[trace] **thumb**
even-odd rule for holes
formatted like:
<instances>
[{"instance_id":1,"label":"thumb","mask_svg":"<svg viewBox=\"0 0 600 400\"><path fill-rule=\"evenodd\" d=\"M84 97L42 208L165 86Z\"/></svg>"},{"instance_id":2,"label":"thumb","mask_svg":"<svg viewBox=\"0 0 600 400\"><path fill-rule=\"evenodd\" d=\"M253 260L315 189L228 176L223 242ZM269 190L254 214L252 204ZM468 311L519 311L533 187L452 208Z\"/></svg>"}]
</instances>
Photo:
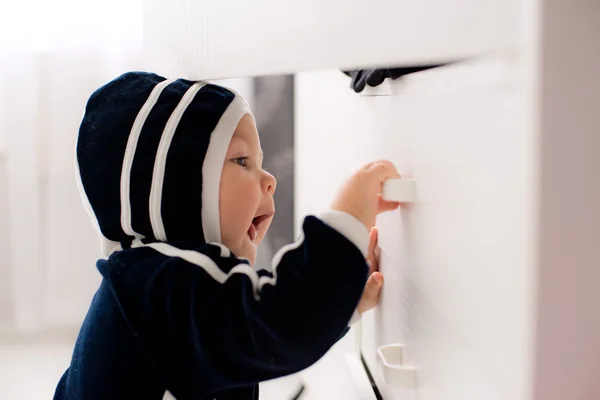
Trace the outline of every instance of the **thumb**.
<instances>
[{"instance_id":1,"label":"thumb","mask_svg":"<svg viewBox=\"0 0 600 400\"><path fill-rule=\"evenodd\" d=\"M378 304L381 291L383 284L383 275L379 272L373 272L369 277L366 284L361 298L357 307L359 312L361 315L365 312L373 308Z\"/></svg>"},{"instance_id":2,"label":"thumb","mask_svg":"<svg viewBox=\"0 0 600 400\"><path fill-rule=\"evenodd\" d=\"M364 295L371 300L377 300L380 294L380 292L383 286L383 275L379 272L375 272L370 275L365 288Z\"/></svg>"}]
</instances>

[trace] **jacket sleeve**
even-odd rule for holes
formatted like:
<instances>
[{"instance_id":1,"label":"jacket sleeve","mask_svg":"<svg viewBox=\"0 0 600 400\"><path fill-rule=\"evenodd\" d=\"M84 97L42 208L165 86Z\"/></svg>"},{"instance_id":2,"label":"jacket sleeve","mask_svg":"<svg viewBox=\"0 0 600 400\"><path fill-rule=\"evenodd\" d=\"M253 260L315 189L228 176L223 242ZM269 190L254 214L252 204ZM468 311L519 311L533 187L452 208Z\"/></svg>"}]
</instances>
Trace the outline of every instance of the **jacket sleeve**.
<instances>
[{"instance_id":1,"label":"jacket sleeve","mask_svg":"<svg viewBox=\"0 0 600 400\"><path fill-rule=\"evenodd\" d=\"M177 397L177 392L191 394L188 390L195 386L198 393L215 392L234 387L244 386L298 372L316 362L345 333L367 280L368 268L365 258L368 245L368 230L355 218L346 213L330 211L318 218L310 215L304 220L302 233L296 243L286 246L274 256L271 269L254 268L234 256L222 246L216 250L178 254L155 272L155 276L145 284L149 303L138 322L146 330L154 330L152 337L155 342L145 344L159 365L169 365L163 371L168 377L173 394Z\"/></svg>"}]
</instances>

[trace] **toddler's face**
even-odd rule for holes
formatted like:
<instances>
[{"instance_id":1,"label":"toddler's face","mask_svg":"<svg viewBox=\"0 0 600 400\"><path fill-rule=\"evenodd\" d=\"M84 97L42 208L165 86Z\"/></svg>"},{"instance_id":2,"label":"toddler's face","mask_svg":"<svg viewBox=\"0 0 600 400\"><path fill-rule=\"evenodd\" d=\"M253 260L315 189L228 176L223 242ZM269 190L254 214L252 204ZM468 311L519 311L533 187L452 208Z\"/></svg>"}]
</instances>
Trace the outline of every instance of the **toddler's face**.
<instances>
[{"instance_id":1,"label":"toddler's face","mask_svg":"<svg viewBox=\"0 0 600 400\"><path fill-rule=\"evenodd\" d=\"M253 266L256 258L257 247L263 239L271 223L275 211L273 197L276 187L276 179L270 174L262 169L262 160L263 156L257 130L252 116L246 115L240 120L229 146L226 156L221 178L219 200L221 239L223 244L232 250L236 256L247 258Z\"/></svg>"}]
</instances>

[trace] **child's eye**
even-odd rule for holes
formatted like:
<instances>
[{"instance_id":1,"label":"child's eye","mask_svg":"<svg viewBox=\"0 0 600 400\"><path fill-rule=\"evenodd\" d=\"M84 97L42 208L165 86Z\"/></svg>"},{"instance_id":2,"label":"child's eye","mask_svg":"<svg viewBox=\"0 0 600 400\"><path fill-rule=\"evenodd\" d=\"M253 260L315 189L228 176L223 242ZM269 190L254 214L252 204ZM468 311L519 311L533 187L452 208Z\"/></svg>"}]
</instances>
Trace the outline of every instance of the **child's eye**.
<instances>
[{"instance_id":1,"label":"child's eye","mask_svg":"<svg viewBox=\"0 0 600 400\"><path fill-rule=\"evenodd\" d=\"M239 157L232 160L238 164L243 167L247 167L247 165L248 157L244 156L245 157Z\"/></svg>"}]
</instances>

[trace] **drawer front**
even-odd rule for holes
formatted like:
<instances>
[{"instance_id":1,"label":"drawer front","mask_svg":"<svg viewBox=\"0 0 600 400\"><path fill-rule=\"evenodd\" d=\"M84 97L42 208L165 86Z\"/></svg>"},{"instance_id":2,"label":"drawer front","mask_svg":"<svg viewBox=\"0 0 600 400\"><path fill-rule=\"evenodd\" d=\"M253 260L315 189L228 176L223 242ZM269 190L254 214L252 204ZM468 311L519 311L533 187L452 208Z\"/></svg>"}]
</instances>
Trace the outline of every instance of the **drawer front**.
<instances>
[{"instance_id":1,"label":"drawer front","mask_svg":"<svg viewBox=\"0 0 600 400\"><path fill-rule=\"evenodd\" d=\"M385 286L380 306L363 317L362 351L370 367L376 371L376 347L393 343L405 344L405 363L417 367L417 389L412 392L394 390L384 385L381 390L387 400L415 397L419 399L526 399L529 381L532 315L533 223L534 140L526 117L525 100L517 80L505 63L458 66L408 78L395 96L352 97L333 82L335 75L329 74L330 83L319 73L300 78L298 149L298 207L301 212L325 206L344 175L364 161L381 158L391 159L402 173L417 181L417 201L399 210L380 215L377 222L380 230L381 268L385 277ZM305 102L302 90L310 88L313 99L322 89L327 91L329 104L319 109ZM331 148L336 145L343 150L331 158ZM315 116L313 122L308 116L303 125L302 112ZM302 193L302 186L322 189ZM327 166L314 170L311 165ZM323 147L314 144L327 141Z\"/></svg>"}]
</instances>

